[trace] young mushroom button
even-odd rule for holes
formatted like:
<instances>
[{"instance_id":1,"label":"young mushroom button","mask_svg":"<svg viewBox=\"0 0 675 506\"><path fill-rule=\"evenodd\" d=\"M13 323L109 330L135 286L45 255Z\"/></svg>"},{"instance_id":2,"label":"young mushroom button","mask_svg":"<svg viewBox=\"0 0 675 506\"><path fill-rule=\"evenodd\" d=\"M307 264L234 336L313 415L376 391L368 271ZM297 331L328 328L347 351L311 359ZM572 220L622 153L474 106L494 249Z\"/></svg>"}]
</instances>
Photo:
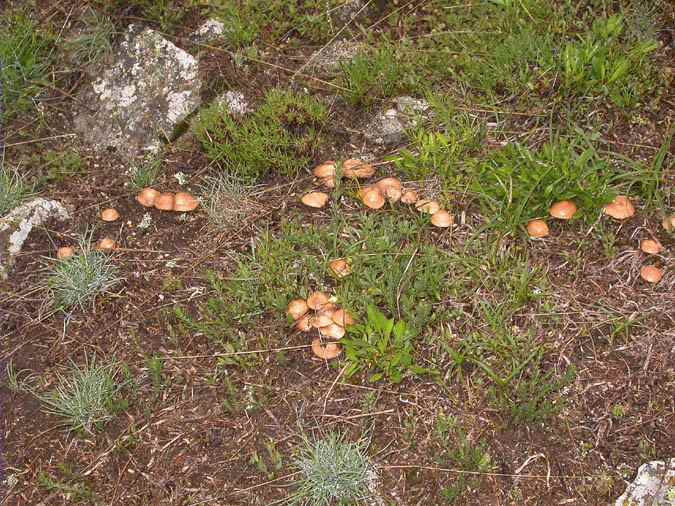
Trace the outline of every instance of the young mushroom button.
<instances>
[{"instance_id":1,"label":"young mushroom button","mask_svg":"<svg viewBox=\"0 0 675 506\"><path fill-rule=\"evenodd\" d=\"M568 200L564 200L555 203L550 207L549 212L552 217L563 220L568 220L572 218L576 212L577 208L574 202Z\"/></svg>"}]
</instances>

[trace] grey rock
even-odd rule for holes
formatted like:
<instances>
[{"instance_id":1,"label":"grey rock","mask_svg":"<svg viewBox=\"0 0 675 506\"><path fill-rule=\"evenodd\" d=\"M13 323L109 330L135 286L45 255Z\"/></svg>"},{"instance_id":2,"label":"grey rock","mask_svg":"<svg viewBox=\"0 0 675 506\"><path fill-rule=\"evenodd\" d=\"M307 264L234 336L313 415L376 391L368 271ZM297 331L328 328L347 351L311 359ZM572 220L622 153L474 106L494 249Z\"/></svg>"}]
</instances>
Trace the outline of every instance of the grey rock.
<instances>
[{"instance_id":1,"label":"grey rock","mask_svg":"<svg viewBox=\"0 0 675 506\"><path fill-rule=\"evenodd\" d=\"M147 28L142 30L131 24L115 55L115 61L83 94L82 100L91 110L76 117L76 128L87 142L100 149L112 147L125 157L131 158L145 154L155 154L160 150L163 139L172 139L176 127L193 111L199 106L201 82L198 76L198 63L195 58L162 37L159 33Z\"/></svg>"},{"instance_id":2,"label":"grey rock","mask_svg":"<svg viewBox=\"0 0 675 506\"><path fill-rule=\"evenodd\" d=\"M196 42L207 42L215 40L223 36L225 32L225 25L220 21L213 19L207 19L191 36L192 40Z\"/></svg>"},{"instance_id":3,"label":"grey rock","mask_svg":"<svg viewBox=\"0 0 675 506\"><path fill-rule=\"evenodd\" d=\"M228 91L215 99L215 103L220 106L224 106L231 115L236 116L241 116L247 113L250 109L249 105L243 93L236 91Z\"/></svg>"},{"instance_id":4,"label":"grey rock","mask_svg":"<svg viewBox=\"0 0 675 506\"><path fill-rule=\"evenodd\" d=\"M316 51L310 58L311 65L310 68L314 71L321 73L333 73L339 70L341 65L349 62L365 47L361 42L342 40L336 40L335 42Z\"/></svg>"},{"instance_id":5,"label":"grey rock","mask_svg":"<svg viewBox=\"0 0 675 506\"><path fill-rule=\"evenodd\" d=\"M671 458L667 462L661 461L653 461L646 463L639 467L635 480L629 485L624 493L615 501L615 506L675 506L675 458Z\"/></svg>"},{"instance_id":6,"label":"grey rock","mask_svg":"<svg viewBox=\"0 0 675 506\"><path fill-rule=\"evenodd\" d=\"M366 0L351 0L351 1L343 3L340 7L333 11L331 15L334 21L339 25L344 25L357 17L368 16L372 11L371 7L371 2L367 2Z\"/></svg>"},{"instance_id":7,"label":"grey rock","mask_svg":"<svg viewBox=\"0 0 675 506\"><path fill-rule=\"evenodd\" d=\"M40 198L35 198L16 208L0 220L0 278L6 279L10 269L14 262L14 257L21 252L23 245L33 228L40 226L52 219L64 221L70 218L68 211L62 204L57 201Z\"/></svg>"},{"instance_id":8,"label":"grey rock","mask_svg":"<svg viewBox=\"0 0 675 506\"><path fill-rule=\"evenodd\" d=\"M406 130L417 125L422 119L428 119L431 115L430 106L425 100L417 99L411 97L404 96L393 99L393 103L394 107L376 113L374 117L367 125L364 131L364 136L370 141L376 144L385 146L397 144L404 140Z\"/></svg>"}]
</instances>

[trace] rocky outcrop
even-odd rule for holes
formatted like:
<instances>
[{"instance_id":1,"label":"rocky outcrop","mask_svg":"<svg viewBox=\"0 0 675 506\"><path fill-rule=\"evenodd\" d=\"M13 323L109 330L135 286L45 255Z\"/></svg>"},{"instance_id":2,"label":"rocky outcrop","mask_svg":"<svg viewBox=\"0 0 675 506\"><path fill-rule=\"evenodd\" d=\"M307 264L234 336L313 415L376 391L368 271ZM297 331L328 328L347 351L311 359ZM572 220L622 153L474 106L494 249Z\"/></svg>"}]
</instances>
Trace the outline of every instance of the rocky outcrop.
<instances>
[{"instance_id":1,"label":"rocky outcrop","mask_svg":"<svg viewBox=\"0 0 675 506\"><path fill-rule=\"evenodd\" d=\"M624 493L615 501L615 506L671 506L675 505L675 458L672 458L667 461L654 461L646 463L639 467L637 474L633 482L629 485Z\"/></svg>"}]
</instances>

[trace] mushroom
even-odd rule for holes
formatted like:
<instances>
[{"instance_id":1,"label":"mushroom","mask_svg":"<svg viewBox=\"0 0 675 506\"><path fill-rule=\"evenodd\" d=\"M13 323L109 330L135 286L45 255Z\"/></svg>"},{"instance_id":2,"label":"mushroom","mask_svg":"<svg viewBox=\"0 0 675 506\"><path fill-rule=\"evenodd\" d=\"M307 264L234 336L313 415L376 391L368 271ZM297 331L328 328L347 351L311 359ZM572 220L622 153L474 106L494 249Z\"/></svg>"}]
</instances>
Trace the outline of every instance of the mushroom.
<instances>
[{"instance_id":1,"label":"mushroom","mask_svg":"<svg viewBox=\"0 0 675 506\"><path fill-rule=\"evenodd\" d=\"M341 326L335 323L331 323L330 325L320 328L319 331L322 335L334 339L338 340L342 338L346 333L345 329Z\"/></svg>"},{"instance_id":2,"label":"mushroom","mask_svg":"<svg viewBox=\"0 0 675 506\"><path fill-rule=\"evenodd\" d=\"M189 193L183 192L176 192L174 199L173 210L179 212L188 212L193 211L197 207L199 203L197 199Z\"/></svg>"},{"instance_id":3,"label":"mushroom","mask_svg":"<svg viewBox=\"0 0 675 506\"><path fill-rule=\"evenodd\" d=\"M662 245L658 241L650 239L644 239L640 241L640 249L644 252L648 254L656 255L660 253L663 249Z\"/></svg>"},{"instance_id":4,"label":"mushroom","mask_svg":"<svg viewBox=\"0 0 675 506\"><path fill-rule=\"evenodd\" d=\"M373 166L357 159L348 159L343 162L341 168L342 175L349 178L355 178L364 179L372 176L376 172Z\"/></svg>"},{"instance_id":5,"label":"mushroom","mask_svg":"<svg viewBox=\"0 0 675 506\"><path fill-rule=\"evenodd\" d=\"M528 222L527 227L527 231L530 237L535 238L541 238L545 237L549 235L549 228L547 224L544 220L539 219L535 219Z\"/></svg>"},{"instance_id":6,"label":"mushroom","mask_svg":"<svg viewBox=\"0 0 675 506\"><path fill-rule=\"evenodd\" d=\"M101 213L101 218L103 221L110 222L116 221L120 217L119 213L116 209L110 208L105 208Z\"/></svg>"},{"instance_id":7,"label":"mushroom","mask_svg":"<svg viewBox=\"0 0 675 506\"><path fill-rule=\"evenodd\" d=\"M334 322L342 327L347 327L354 324L354 320L348 312L343 309L337 309L333 314L332 318Z\"/></svg>"},{"instance_id":8,"label":"mushroom","mask_svg":"<svg viewBox=\"0 0 675 506\"><path fill-rule=\"evenodd\" d=\"M649 283L655 284L659 282L662 278L663 274L662 270L657 267L653 265L646 265L641 268L640 273L642 279Z\"/></svg>"},{"instance_id":9,"label":"mushroom","mask_svg":"<svg viewBox=\"0 0 675 506\"><path fill-rule=\"evenodd\" d=\"M305 300L301 299L294 299L289 302L287 310L287 314L294 320L298 320L299 319L308 312L309 308Z\"/></svg>"},{"instance_id":10,"label":"mushroom","mask_svg":"<svg viewBox=\"0 0 675 506\"><path fill-rule=\"evenodd\" d=\"M636 213L633 205L628 197L618 194L612 202L606 205L603 209L604 214L618 220L623 220L631 217Z\"/></svg>"},{"instance_id":11,"label":"mushroom","mask_svg":"<svg viewBox=\"0 0 675 506\"><path fill-rule=\"evenodd\" d=\"M431 219L431 223L435 226L441 228L445 228L449 227L453 224L454 220L452 216L447 211L443 210L439 210L432 215Z\"/></svg>"},{"instance_id":12,"label":"mushroom","mask_svg":"<svg viewBox=\"0 0 675 506\"><path fill-rule=\"evenodd\" d=\"M316 328L322 328L327 326L333 324L332 317L327 314L322 313L318 313L313 317L311 319L311 325Z\"/></svg>"},{"instance_id":13,"label":"mushroom","mask_svg":"<svg viewBox=\"0 0 675 506\"><path fill-rule=\"evenodd\" d=\"M139 202L142 206L147 207L153 207L156 199L161 193L152 188L144 188L136 197L137 202Z\"/></svg>"},{"instance_id":14,"label":"mushroom","mask_svg":"<svg viewBox=\"0 0 675 506\"><path fill-rule=\"evenodd\" d=\"M312 172L315 177L320 178L334 177L336 173L336 166L334 161L330 160L322 163L315 167Z\"/></svg>"},{"instance_id":15,"label":"mushroom","mask_svg":"<svg viewBox=\"0 0 675 506\"><path fill-rule=\"evenodd\" d=\"M414 190L407 190L402 193L401 199L400 199L402 203L407 204L412 204L416 203L418 199L418 195L416 191Z\"/></svg>"},{"instance_id":16,"label":"mushroom","mask_svg":"<svg viewBox=\"0 0 675 506\"><path fill-rule=\"evenodd\" d=\"M577 208L574 202L568 200L564 200L555 203L550 207L549 212L551 216L558 219L567 220L571 219L576 212Z\"/></svg>"},{"instance_id":17,"label":"mushroom","mask_svg":"<svg viewBox=\"0 0 675 506\"><path fill-rule=\"evenodd\" d=\"M156 198L154 202L154 207L159 210L168 211L173 211L174 205L175 197L173 193L160 193Z\"/></svg>"},{"instance_id":18,"label":"mushroom","mask_svg":"<svg viewBox=\"0 0 675 506\"><path fill-rule=\"evenodd\" d=\"M313 339L311 347L314 354L318 357L325 360L330 360L335 358L341 354L342 350L340 346L337 343L331 342L324 344L322 343L320 338L316 337L318 338Z\"/></svg>"},{"instance_id":19,"label":"mushroom","mask_svg":"<svg viewBox=\"0 0 675 506\"><path fill-rule=\"evenodd\" d=\"M307 314L297 320L295 326L297 329L303 332L307 332L307 331L311 330L312 326L311 325L311 316Z\"/></svg>"},{"instance_id":20,"label":"mushroom","mask_svg":"<svg viewBox=\"0 0 675 506\"><path fill-rule=\"evenodd\" d=\"M107 238L102 238L98 243L97 247L95 248L99 251L110 251L116 248L116 244L114 240L106 237Z\"/></svg>"},{"instance_id":21,"label":"mushroom","mask_svg":"<svg viewBox=\"0 0 675 506\"><path fill-rule=\"evenodd\" d=\"M344 258L340 258L330 262L329 266L333 273L339 278L345 277L351 273L351 268L347 262Z\"/></svg>"},{"instance_id":22,"label":"mushroom","mask_svg":"<svg viewBox=\"0 0 675 506\"><path fill-rule=\"evenodd\" d=\"M330 189L335 188L336 183L336 179L335 176L326 176L328 177L321 178L320 181L321 185L325 187Z\"/></svg>"},{"instance_id":23,"label":"mushroom","mask_svg":"<svg viewBox=\"0 0 675 506\"><path fill-rule=\"evenodd\" d=\"M386 198L392 202L396 202L400 200L402 195L402 187L401 182L398 178L392 177L385 177L373 185L377 188L382 192Z\"/></svg>"},{"instance_id":24,"label":"mushroom","mask_svg":"<svg viewBox=\"0 0 675 506\"><path fill-rule=\"evenodd\" d=\"M307 304L309 308L315 310L319 310L329 302L329 296L322 292L318 291L312 293L307 300Z\"/></svg>"},{"instance_id":25,"label":"mushroom","mask_svg":"<svg viewBox=\"0 0 675 506\"><path fill-rule=\"evenodd\" d=\"M320 192L311 192L306 194L301 198L301 202L307 206L314 208L321 208L325 206L328 201L329 197L326 193Z\"/></svg>"},{"instance_id":26,"label":"mushroom","mask_svg":"<svg viewBox=\"0 0 675 506\"><path fill-rule=\"evenodd\" d=\"M675 228L675 214L672 214L672 215L664 217L662 221L662 225L665 230L669 232L672 232Z\"/></svg>"},{"instance_id":27,"label":"mushroom","mask_svg":"<svg viewBox=\"0 0 675 506\"><path fill-rule=\"evenodd\" d=\"M70 257L74 255L74 248L69 246L62 246L64 247L59 247L57 250L56 255L58 259L65 259Z\"/></svg>"},{"instance_id":28,"label":"mushroom","mask_svg":"<svg viewBox=\"0 0 675 506\"><path fill-rule=\"evenodd\" d=\"M385 198L381 191L376 187L369 187L362 190L361 195L362 201L366 207L373 209L379 209L383 207L385 203Z\"/></svg>"},{"instance_id":29,"label":"mushroom","mask_svg":"<svg viewBox=\"0 0 675 506\"><path fill-rule=\"evenodd\" d=\"M417 210L433 215L440 210L440 206L437 201L427 199L417 200L416 206Z\"/></svg>"}]
</instances>

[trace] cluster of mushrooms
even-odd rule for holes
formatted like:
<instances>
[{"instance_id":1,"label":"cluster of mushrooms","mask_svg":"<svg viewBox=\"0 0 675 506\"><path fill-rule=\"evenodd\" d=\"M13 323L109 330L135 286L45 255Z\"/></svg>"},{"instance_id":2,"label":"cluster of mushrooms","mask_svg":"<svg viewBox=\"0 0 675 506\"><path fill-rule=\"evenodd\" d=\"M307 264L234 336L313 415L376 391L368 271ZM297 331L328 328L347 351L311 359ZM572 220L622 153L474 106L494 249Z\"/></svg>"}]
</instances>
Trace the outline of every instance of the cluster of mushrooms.
<instances>
[{"instance_id":1,"label":"cluster of mushrooms","mask_svg":"<svg viewBox=\"0 0 675 506\"><path fill-rule=\"evenodd\" d=\"M603 208L603 214L620 221L634 216L635 209L630 199L623 195L617 195L614 200ZM562 220L569 220L576 214L577 208L573 201L566 200L554 203L549 210L549 214L554 218ZM542 238L549 235L549 228L546 222L540 219L535 219L527 223L527 232L531 238ZM642 279L649 283L657 283L662 279L663 271L655 265L649 264L642 267L640 273ZM659 241L654 239L641 239L640 244L640 250L649 255L657 255L664 249ZM664 218L662 225L668 231L675 229L675 215Z\"/></svg>"},{"instance_id":2,"label":"cluster of mushrooms","mask_svg":"<svg viewBox=\"0 0 675 506\"><path fill-rule=\"evenodd\" d=\"M342 353L342 347L335 341L340 339L346 334L346 328L355 322L349 313L343 309L339 308L327 294L318 291L313 293L306 299L294 299L288 304L287 313L294 321L295 328L303 332L307 332L317 328L320 335L312 340L311 347L314 354L321 359L328 360L334 359ZM330 339L334 341L324 342L322 338Z\"/></svg>"},{"instance_id":3,"label":"cluster of mushrooms","mask_svg":"<svg viewBox=\"0 0 675 506\"><path fill-rule=\"evenodd\" d=\"M161 193L153 188L145 188L136 196L136 200L144 207L153 207L159 210L165 211L186 212L192 211L198 207L199 202L194 196L186 192L176 192L175 194L170 192Z\"/></svg>"},{"instance_id":4,"label":"cluster of mushrooms","mask_svg":"<svg viewBox=\"0 0 675 506\"><path fill-rule=\"evenodd\" d=\"M431 221L434 226L441 228L450 227L453 223L453 217L446 211L442 209L437 201L428 199L420 199L417 192L412 189L404 189L400 180L395 177L386 177L373 184L362 188L358 191L358 195L364 205L371 209L381 209L388 200L391 204L399 202L406 204L415 205L418 210L431 215ZM372 177L375 173L375 167L358 159L347 159L341 165L341 174L345 177L355 179L366 179ZM318 178L321 185L327 188L334 188L337 170L336 161L329 160L320 164L313 169L313 175ZM318 208L324 207L328 201L329 197L326 193L314 191L306 194L301 198L301 202L309 207Z\"/></svg>"}]
</instances>

